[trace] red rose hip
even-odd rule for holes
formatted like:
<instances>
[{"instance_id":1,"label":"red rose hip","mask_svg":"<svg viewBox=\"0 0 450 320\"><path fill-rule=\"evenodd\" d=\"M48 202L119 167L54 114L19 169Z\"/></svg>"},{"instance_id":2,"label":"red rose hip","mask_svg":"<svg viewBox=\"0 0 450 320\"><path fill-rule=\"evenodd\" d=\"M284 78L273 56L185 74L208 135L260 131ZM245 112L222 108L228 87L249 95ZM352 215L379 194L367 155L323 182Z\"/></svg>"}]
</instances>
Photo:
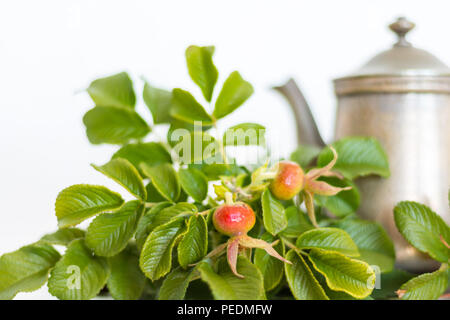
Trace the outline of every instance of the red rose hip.
<instances>
[{"instance_id":1,"label":"red rose hip","mask_svg":"<svg viewBox=\"0 0 450 320\"><path fill-rule=\"evenodd\" d=\"M278 168L277 173L275 177L272 181L269 187L273 195L277 198L281 200L290 200L302 190L304 182L304 173L301 167L297 163L289 161L282 161L278 163Z\"/></svg>"},{"instance_id":2,"label":"red rose hip","mask_svg":"<svg viewBox=\"0 0 450 320\"><path fill-rule=\"evenodd\" d=\"M213 223L216 229L223 234L230 236L244 235L250 230L252 229L255 223L255 214L250 206L242 202L238 202L233 204L225 204L217 208L213 216Z\"/></svg>"}]
</instances>

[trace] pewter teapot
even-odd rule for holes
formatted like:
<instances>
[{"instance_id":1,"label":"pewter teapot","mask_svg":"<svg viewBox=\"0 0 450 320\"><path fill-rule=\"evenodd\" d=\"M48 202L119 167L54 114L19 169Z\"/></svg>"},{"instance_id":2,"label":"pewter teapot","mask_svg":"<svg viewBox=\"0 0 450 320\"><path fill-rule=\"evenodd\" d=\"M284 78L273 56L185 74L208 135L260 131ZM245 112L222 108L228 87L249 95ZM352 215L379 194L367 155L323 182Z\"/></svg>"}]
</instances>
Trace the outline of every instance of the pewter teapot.
<instances>
[{"instance_id":1,"label":"pewter teapot","mask_svg":"<svg viewBox=\"0 0 450 320\"><path fill-rule=\"evenodd\" d=\"M393 208L399 201L410 200L424 203L440 215L446 222L450 224L450 213L448 199L448 192L450 185L450 69L433 55L423 50L414 47L406 39L406 35L415 25L404 18L400 18L388 27L397 34L398 40L393 47L377 55L355 72L347 76L333 80L338 104L335 131L335 139L350 136L371 136L378 139L388 154L391 174L390 178L372 177L360 178L357 182L361 192L361 206L357 213L363 218L380 222L385 228L395 243L397 255L397 266L410 271L423 271L432 270L435 266L434 262L411 247L402 237L397 230L393 218ZM305 99L292 79L283 86L275 88L286 97L292 107L297 124L298 143L321 146L325 146Z\"/></svg>"}]
</instances>

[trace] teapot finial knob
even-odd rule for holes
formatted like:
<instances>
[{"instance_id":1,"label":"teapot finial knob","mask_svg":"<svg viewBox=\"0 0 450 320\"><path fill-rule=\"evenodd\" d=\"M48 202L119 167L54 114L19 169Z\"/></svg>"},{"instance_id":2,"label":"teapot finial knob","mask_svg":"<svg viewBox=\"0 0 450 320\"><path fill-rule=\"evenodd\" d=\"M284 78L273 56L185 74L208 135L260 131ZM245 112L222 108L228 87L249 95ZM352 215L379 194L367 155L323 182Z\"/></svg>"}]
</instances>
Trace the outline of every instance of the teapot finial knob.
<instances>
[{"instance_id":1,"label":"teapot finial knob","mask_svg":"<svg viewBox=\"0 0 450 320\"><path fill-rule=\"evenodd\" d=\"M398 37L398 40L395 46L411 46L411 45L406 39L406 34L410 31L415 27L415 24L408 20L404 17L399 17L396 22L392 23L389 27L392 31L396 33Z\"/></svg>"}]
</instances>

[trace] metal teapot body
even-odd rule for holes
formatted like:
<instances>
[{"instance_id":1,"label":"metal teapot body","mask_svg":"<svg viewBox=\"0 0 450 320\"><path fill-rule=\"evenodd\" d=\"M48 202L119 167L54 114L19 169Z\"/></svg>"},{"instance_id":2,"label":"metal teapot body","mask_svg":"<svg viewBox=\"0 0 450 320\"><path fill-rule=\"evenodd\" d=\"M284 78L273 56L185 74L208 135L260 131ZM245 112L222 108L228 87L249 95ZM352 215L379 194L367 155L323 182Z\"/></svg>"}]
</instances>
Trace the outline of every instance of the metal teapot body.
<instances>
[{"instance_id":1,"label":"metal teapot body","mask_svg":"<svg viewBox=\"0 0 450 320\"><path fill-rule=\"evenodd\" d=\"M446 222L450 224L450 213L448 203L448 191L450 184L450 69L429 53L411 46L405 39L405 35L415 25L401 18L389 27L398 34L399 39L392 49L382 52L353 74L334 81L337 98L337 115L335 131L335 138L339 139L348 136L371 136L378 139L388 154L391 173L390 178L370 177L361 178L357 182L361 192L361 206L357 212L363 218L379 222L384 226L395 243L398 267L411 271L433 270L435 264L410 246L397 231L393 217L393 209L399 201L410 200L426 204L442 217ZM321 140L314 131L315 126L306 127L299 122L299 138L302 143L321 144ZM301 103L294 85L291 80L287 85L279 89L297 103L293 105L297 110L307 108L306 103ZM313 121L309 114L304 114L303 122ZM302 131L310 131L305 141L302 137Z\"/></svg>"}]
</instances>

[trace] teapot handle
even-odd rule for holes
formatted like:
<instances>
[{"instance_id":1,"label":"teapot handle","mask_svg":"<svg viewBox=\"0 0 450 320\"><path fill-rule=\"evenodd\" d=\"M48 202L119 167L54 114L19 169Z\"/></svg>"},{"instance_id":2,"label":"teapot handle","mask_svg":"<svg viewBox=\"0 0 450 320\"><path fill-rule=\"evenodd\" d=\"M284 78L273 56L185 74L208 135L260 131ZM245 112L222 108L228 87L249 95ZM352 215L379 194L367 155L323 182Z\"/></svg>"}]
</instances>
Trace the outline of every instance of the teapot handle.
<instances>
[{"instance_id":1,"label":"teapot handle","mask_svg":"<svg viewBox=\"0 0 450 320\"><path fill-rule=\"evenodd\" d=\"M295 117L297 129L297 140L299 144L311 145L324 148L325 144L320 134L308 104L300 89L291 77L286 84L273 88L278 91L286 98L290 105Z\"/></svg>"}]
</instances>

